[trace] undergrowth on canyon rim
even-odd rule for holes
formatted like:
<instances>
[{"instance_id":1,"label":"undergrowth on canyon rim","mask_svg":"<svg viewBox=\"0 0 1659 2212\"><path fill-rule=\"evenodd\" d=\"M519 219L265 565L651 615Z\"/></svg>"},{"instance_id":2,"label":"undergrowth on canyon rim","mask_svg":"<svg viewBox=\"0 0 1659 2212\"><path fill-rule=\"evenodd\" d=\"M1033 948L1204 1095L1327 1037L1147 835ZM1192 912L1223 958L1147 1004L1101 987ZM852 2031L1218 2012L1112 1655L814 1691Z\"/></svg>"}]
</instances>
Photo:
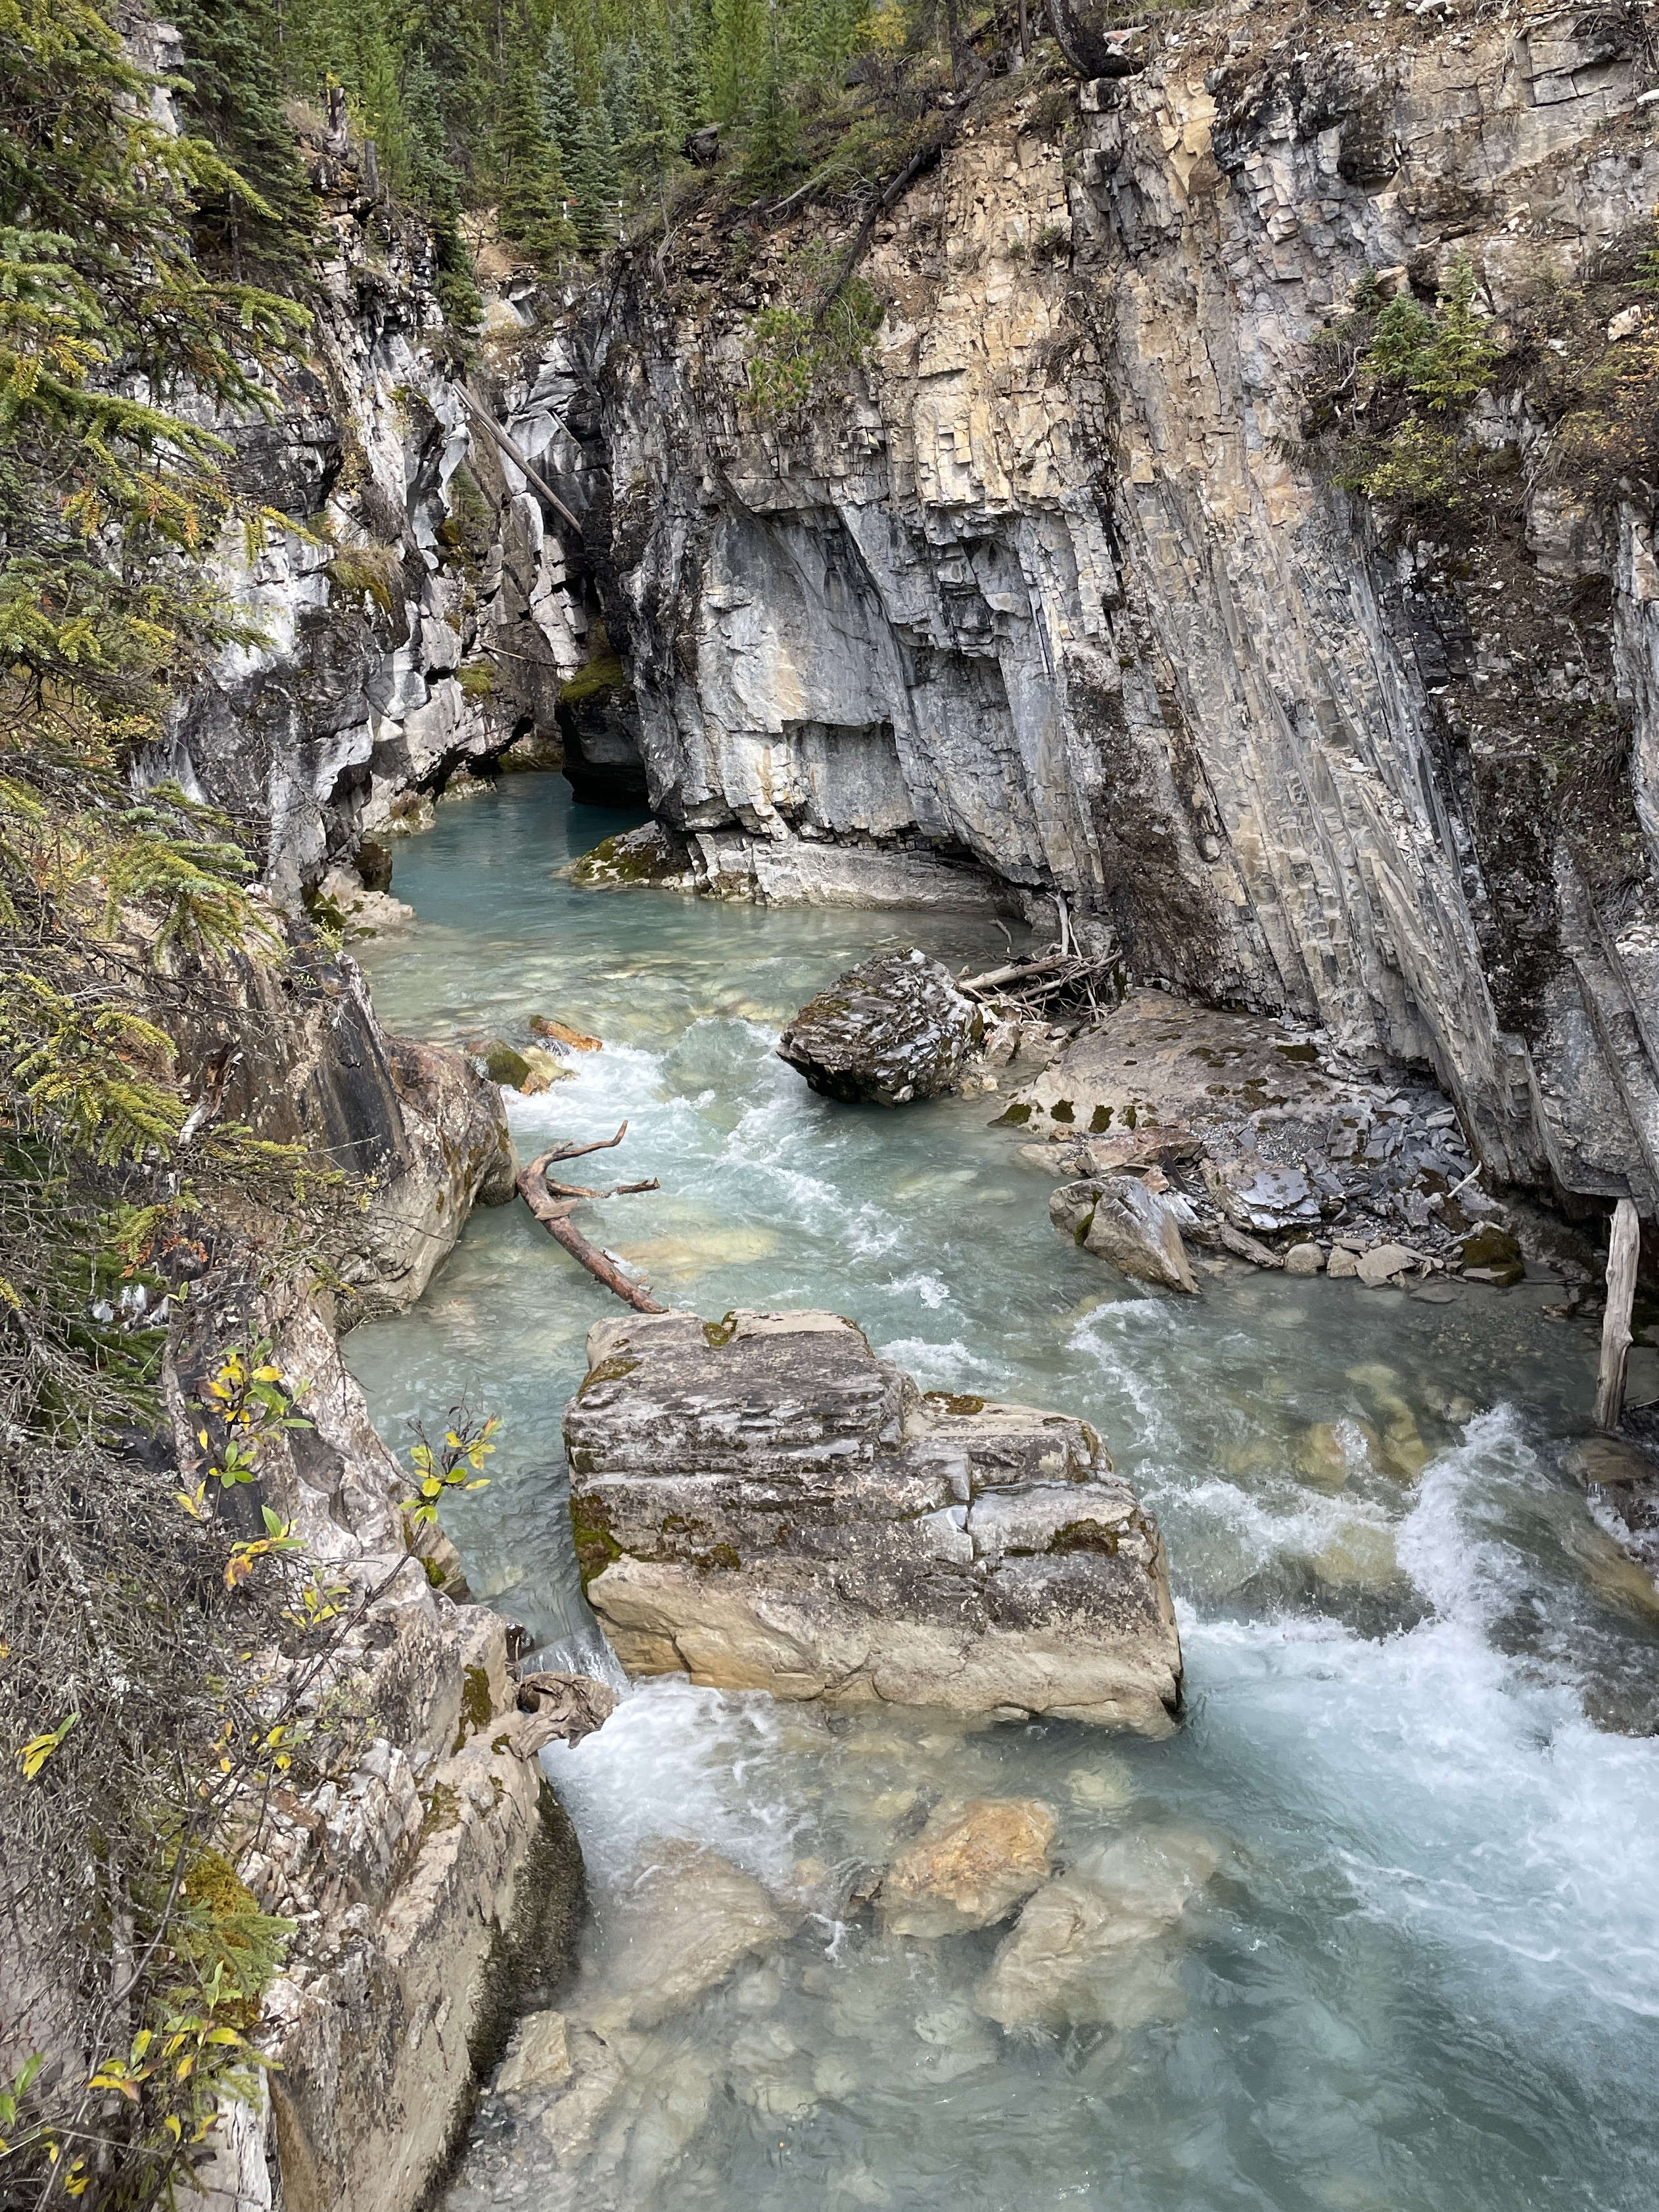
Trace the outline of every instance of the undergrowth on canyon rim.
<instances>
[{"instance_id":1,"label":"undergrowth on canyon rim","mask_svg":"<svg viewBox=\"0 0 1659 2212\"><path fill-rule=\"evenodd\" d=\"M758 421L775 427L799 424L824 383L862 365L887 307L883 297L862 277L849 277L820 310L836 276L835 258L818 240L804 245L784 264L775 301L754 318L750 328L745 363L747 404Z\"/></svg>"},{"instance_id":2,"label":"undergrowth on canyon rim","mask_svg":"<svg viewBox=\"0 0 1659 2212\"><path fill-rule=\"evenodd\" d=\"M1414 517L1477 527L1487 504L1516 505L1542 487L1558 489L1587 512L1659 482L1659 210L1652 225L1606 246L1582 281L1569 281L1547 265L1498 314L1480 310L1477 273L1468 255L1459 255L1430 303L1403 289L1390 296L1375 271L1362 276L1346 309L1321 333L1303 390L1302 436L1285 448L1291 458L1404 524Z\"/></svg>"}]
</instances>

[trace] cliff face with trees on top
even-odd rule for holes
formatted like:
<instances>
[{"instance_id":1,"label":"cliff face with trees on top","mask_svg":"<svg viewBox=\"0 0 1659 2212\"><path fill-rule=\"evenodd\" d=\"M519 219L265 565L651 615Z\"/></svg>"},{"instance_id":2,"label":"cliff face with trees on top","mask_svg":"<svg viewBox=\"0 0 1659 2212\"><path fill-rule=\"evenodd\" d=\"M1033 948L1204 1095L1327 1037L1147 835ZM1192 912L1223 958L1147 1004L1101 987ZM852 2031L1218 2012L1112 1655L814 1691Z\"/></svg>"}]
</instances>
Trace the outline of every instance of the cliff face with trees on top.
<instances>
[{"instance_id":1,"label":"cliff face with trees on top","mask_svg":"<svg viewBox=\"0 0 1659 2212\"><path fill-rule=\"evenodd\" d=\"M694 836L694 864L729 888L807 871L826 841L934 847L1110 920L1131 971L1197 995L1313 1016L1352 1050L1431 1065L1498 1176L1579 1194L1659 1191L1655 872L1659 836L1653 528L1659 396L1658 153L1643 93L1656 73L1646 17L1449 8L1428 15L1271 8L1164 16L1134 72L1068 88L1007 80L878 228L861 275L886 307L855 374L811 359L811 306L836 258L810 220L768 237L735 289L714 282L719 240L692 228L625 283L601 379L615 526L612 630L635 672L653 800ZM767 356L768 316L803 302L793 392Z\"/></svg>"},{"instance_id":2,"label":"cliff face with trees on top","mask_svg":"<svg viewBox=\"0 0 1659 2212\"><path fill-rule=\"evenodd\" d=\"M483 33L436 76L458 191L513 201L510 83L534 82L543 139L531 160L573 205L570 148L603 137L629 245L588 279L575 237L544 238L558 284L495 247L474 379L566 515L503 459L434 368L418 408L400 355L368 411L370 476L329 494L348 537L402 506L401 535L358 550L399 569L325 715L278 653L272 693L300 703L271 759L305 762L302 796L271 809L302 878L385 825L401 787L556 726L593 796L641 788L691 837L693 871L722 892L798 896L852 867L902 900L904 852L930 851L1110 923L1133 974L1203 996L1313 1016L1353 1051L1432 1066L1498 1176L1593 1197L1655 1192L1659 1144L1652 1016L1654 298L1653 30L1646 11L1459 10L1351 10L1309 21L1294 8L1167 14L1127 34L1062 13L1080 82L1048 40L1012 70L1009 26L959 23L954 54L894 11L856 23L809 10L617 21L603 8L507 14L499 53ZM210 738L185 720L176 742L213 789L246 769L246 697L232 687ZM337 655L343 612L323 547L271 581ZM332 47L372 118L377 82L422 83L417 31L383 68L368 47ZM341 393L371 390L352 354L365 310L339 292ZM707 117L724 132L710 167L675 155L673 131ZM446 359L431 304L397 343ZM490 129L469 125L491 70L499 92ZM339 259L362 295L362 236ZM773 32L789 97L767 89ZM444 665L472 655L471 698Z\"/></svg>"},{"instance_id":3,"label":"cliff face with trees on top","mask_svg":"<svg viewBox=\"0 0 1659 2212\"><path fill-rule=\"evenodd\" d=\"M592 791L646 785L710 889L811 897L851 854L900 898L940 859L1114 932L1129 975L1316 1018L1355 1052L1432 1064L1495 1174L1591 1199L1655 1196L1656 478L1655 43L1645 9L1191 9L1121 29L1069 9L1022 64L1016 18L879 6L357 6L190 3L175 28L27 0L3 26L0 822L3 1454L15 1559L4 1814L15 1850L9 1972L49 1957L9 2064L27 2153L119 2202L149 2202L260 2033L290 2052L286 2081L218 2123L218 2186L256 2203L280 2157L285 2202L412 2203L488 2050L491 1954L538 1845L533 1776L515 1757L501 1630L461 1603L441 1546L410 1562L391 1466L337 1365L329 1315L413 1297L497 1159L492 1113L461 1067L379 1036L351 975L295 909L462 767L562 742ZM304 1706L304 1751L271 1735L312 1656L376 1708ZM55 1875L91 1822L112 1838L82 1896ZM76 1610L108 1545L137 1604ZM258 1788L296 1808L266 1838L238 1826L238 1792ZM380 2074L346 2063L367 2019L401 2021ZM214 1382L254 1408L234 1475ZM225 1654L274 1654L252 1682Z\"/></svg>"}]
</instances>

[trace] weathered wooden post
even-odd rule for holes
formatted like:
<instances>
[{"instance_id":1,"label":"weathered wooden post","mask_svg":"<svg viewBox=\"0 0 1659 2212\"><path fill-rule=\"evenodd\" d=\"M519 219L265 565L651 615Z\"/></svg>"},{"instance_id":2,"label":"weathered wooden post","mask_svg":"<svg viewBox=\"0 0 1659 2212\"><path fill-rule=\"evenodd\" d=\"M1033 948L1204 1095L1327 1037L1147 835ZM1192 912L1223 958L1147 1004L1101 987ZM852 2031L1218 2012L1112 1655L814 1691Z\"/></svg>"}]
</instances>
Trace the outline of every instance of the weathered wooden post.
<instances>
[{"instance_id":1,"label":"weathered wooden post","mask_svg":"<svg viewBox=\"0 0 1659 2212\"><path fill-rule=\"evenodd\" d=\"M1619 1200L1612 1219L1607 1271L1607 1293L1594 1419L1596 1428L1607 1431L1618 1430L1622 1416L1628 1352L1632 1343L1631 1321L1640 1245L1640 1223L1636 1206L1628 1200Z\"/></svg>"}]
</instances>

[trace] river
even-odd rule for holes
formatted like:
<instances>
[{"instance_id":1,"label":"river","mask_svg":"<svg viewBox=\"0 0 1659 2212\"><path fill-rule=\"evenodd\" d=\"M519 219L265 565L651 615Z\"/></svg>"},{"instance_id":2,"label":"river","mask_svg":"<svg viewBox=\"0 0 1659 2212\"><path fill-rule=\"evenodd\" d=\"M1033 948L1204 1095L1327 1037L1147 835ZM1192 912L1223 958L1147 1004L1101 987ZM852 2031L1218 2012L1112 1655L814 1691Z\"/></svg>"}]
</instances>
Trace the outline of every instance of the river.
<instances>
[{"instance_id":1,"label":"river","mask_svg":"<svg viewBox=\"0 0 1659 2212\"><path fill-rule=\"evenodd\" d=\"M1641 2212L1659 2203L1651 2097L1659 2049L1659 1597L1596 1524L1566 1466L1589 1401L1595 1346L1589 1329L1543 1317L1548 1289L1462 1287L1450 1304L1237 1267L1190 1303L1141 1291L1054 1234L1042 1180L981 1097L883 1112L820 1100L770 1053L782 1020L811 992L875 948L917 944L956 963L1002 951L994 926L963 917L763 911L647 890L577 891L568 859L628 820L573 806L562 778L524 775L441 811L434 830L398 846L396 889L420 924L362 954L387 1026L444 1042L550 1012L605 1040L546 1095L508 1103L520 1152L629 1130L606 1172L663 1187L591 1209L587 1233L647 1270L662 1302L700 1310L820 1305L849 1316L921 1382L1057 1408L1091 1419L1167 1533L1186 1656L1188 1713L1170 1741L1148 1744L1066 1724L965 1728L903 1711L842 1717L666 1680L639 1686L596 1736L545 1761L582 1838L594 1909L571 2011L603 1980L617 1903L672 1838L705 1843L775 1888L803 1862L883 1863L939 1798L1018 1794L1052 1807L1063 1862L1142 1830L1201 1835L1219 1870L1136 1984L1090 2028L1005 2034L972 2007L1000 1929L920 1942L811 1915L775 1954L616 2051L623 2075L576 2160L520 2108L486 2100L448 2203L692 2212L878 2205L921 2212L1030 2212L1078 2203L1123 2212ZM615 1306L518 1206L479 1211L416 1310L351 1334L345 1352L392 1448L460 1397L505 1420L491 1484L446 1514L474 1589L566 1659L598 1664L565 1523L559 1415L582 1374L585 1331Z\"/></svg>"}]
</instances>

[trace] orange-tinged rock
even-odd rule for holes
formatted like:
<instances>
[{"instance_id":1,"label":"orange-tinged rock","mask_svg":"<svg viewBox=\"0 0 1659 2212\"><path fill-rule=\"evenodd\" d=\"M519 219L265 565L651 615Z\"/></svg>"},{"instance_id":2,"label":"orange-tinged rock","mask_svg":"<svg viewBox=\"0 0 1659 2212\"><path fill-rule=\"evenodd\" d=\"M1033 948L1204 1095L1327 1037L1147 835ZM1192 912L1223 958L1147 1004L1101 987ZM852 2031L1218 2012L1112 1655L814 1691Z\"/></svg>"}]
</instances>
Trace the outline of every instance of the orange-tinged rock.
<instances>
[{"instance_id":1,"label":"orange-tinged rock","mask_svg":"<svg viewBox=\"0 0 1659 2212\"><path fill-rule=\"evenodd\" d=\"M882 1923L890 1933L931 1936L990 1926L1005 1918L1048 1878L1048 1847L1056 1826L1055 1814L1048 1806L1033 1799L978 1799L936 1808L918 1840L896 1859L882 1881L877 1901Z\"/></svg>"}]
</instances>

